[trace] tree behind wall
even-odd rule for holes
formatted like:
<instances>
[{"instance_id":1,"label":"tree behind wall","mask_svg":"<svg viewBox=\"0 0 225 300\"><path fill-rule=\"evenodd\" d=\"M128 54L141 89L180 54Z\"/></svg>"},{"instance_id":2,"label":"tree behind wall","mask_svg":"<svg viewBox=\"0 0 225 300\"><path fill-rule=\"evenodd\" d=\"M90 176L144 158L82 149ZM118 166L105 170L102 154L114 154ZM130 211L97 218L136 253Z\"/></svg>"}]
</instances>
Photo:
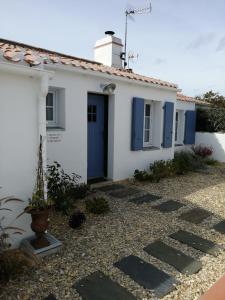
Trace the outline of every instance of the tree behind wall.
<instances>
[{"instance_id":1,"label":"tree behind wall","mask_svg":"<svg viewBox=\"0 0 225 300\"><path fill-rule=\"evenodd\" d=\"M219 94L212 91L210 91L201 96L196 97L197 100L199 100L203 101L208 104L208 108L201 108L197 109L197 124L196 129L197 131L210 132L225 132L225 98L224 96Z\"/></svg>"}]
</instances>

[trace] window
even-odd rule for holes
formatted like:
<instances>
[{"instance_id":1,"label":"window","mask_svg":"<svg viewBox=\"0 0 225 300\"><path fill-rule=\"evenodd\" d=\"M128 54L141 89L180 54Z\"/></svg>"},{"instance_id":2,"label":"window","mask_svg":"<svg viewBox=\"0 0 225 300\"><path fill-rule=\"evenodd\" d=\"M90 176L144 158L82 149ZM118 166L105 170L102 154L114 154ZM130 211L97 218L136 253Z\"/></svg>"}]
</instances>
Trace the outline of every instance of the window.
<instances>
[{"instance_id":1,"label":"window","mask_svg":"<svg viewBox=\"0 0 225 300\"><path fill-rule=\"evenodd\" d=\"M151 146L152 144L152 105L148 103L145 103L144 121L144 146Z\"/></svg>"},{"instance_id":2,"label":"window","mask_svg":"<svg viewBox=\"0 0 225 300\"><path fill-rule=\"evenodd\" d=\"M183 144L184 134L184 111L182 110L178 110L176 111L175 120L175 143L176 145L180 145Z\"/></svg>"},{"instance_id":3,"label":"window","mask_svg":"<svg viewBox=\"0 0 225 300\"><path fill-rule=\"evenodd\" d=\"M64 129L65 127L65 89L61 88L50 88L48 93L46 97L46 118L47 128L52 129L56 128L60 129Z\"/></svg>"},{"instance_id":4,"label":"window","mask_svg":"<svg viewBox=\"0 0 225 300\"><path fill-rule=\"evenodd\" d=\"M88 122L96 122L97 114L96 105L88 105Z\"/></svg>"},{"instance_id":5,"label":"window","mask_svg":"<svg viewBox=\"0 0 225 300\"><path fill-rule=\"evenodd\" d=\"M178 140L178 133L179 119L179 115L178 111L176 111L176 115L175 126L175 142L179 141Z\"/></svg>"},{"instance_id":6,"label":"window","mask_svg":"<svg viewBox=\"0 0 225 300\"><path fill-rule=\"evenodd\" d=\"M53 126L57 124L56 106L56 92L48 92L46 99L46 119L48 126Z\"/></svg>"}]
</instances>

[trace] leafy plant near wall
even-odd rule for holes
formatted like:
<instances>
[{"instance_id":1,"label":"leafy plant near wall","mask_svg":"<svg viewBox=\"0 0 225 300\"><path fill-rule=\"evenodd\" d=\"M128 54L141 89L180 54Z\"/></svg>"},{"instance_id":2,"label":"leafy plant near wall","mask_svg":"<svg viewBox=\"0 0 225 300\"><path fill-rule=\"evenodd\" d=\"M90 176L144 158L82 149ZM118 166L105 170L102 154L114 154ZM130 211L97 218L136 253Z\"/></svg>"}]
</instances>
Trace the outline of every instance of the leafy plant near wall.
<instances>
[{"instance_id":1,"label":"leafy plant near wall","mask_svg":"<svg viewBox=\"0 0 225 300\"><path fill-rule=\"evenodd\" d=\"M53 164L48 166L48 173L47 177L48 181L48 193L49 197L53 199L56 209L60 211L65 214L68 214L73 207L76 199L84 198L86 195L89 189L88 185L81 183L80 185L79 181L82 177L74 173L70 175L66 174L58 162L54 162Z\"/></svg>"},{"instance_id":2,"label":"leafy plant near wall","mask_svg":"<svg viewBox=\"0 0 225 300\"><path fill-rule=\"evenodd\" d=\"M192 150L194 153L194 154L203 158L205 158L211 156L213 153L213 148L210 146L206 146L202 144L199 145L193 146L192 145Z\"/></svg>"},{"instance_id":3,"label":"leafy plant near wall","mask_svg":"<svg viewBox=\"0 0 225 300\"><path fill-rule=\"evenodd\" d=\"M7 215L5 214L0 220L0 282L4 282L7 281L15 276L23 270L26 264L25 260L17 258L19 257L11 254L11 250L9 250L11 246L10 242L13 238L13 236L17 235L21 235L26 231L16 226L12 226L13 222L6 226L3 225L5 218L6 220ZM5 197L0 199L0 212L3 211L6 213L11 213L12 209L8 207L8 204L15 203L21 203L25 201L14 197Z\"/></svg>"},{"instance_id":4,"label":"leafy plant near wall","mask_svg":"<svg viewBox=\"0 0 225 300\"><path fill-rule=\"evenodd\" d=\"M150 165L149 169L143 171L135 170L134 174L134 178L139 181L144 181L159 182L163 178L165 178L177 175L182 175L187 173L191 171L195 171L201 169L206 168L206 165L216 165L217 161L207 158L213 150L208 147L200 147L196 146L192 152L188 151L182 151L175 153L173 160L169 160L165 161L165 160L156 161ZM197 152L195 154L194 150Z\"/></svg>"}]
</instances>

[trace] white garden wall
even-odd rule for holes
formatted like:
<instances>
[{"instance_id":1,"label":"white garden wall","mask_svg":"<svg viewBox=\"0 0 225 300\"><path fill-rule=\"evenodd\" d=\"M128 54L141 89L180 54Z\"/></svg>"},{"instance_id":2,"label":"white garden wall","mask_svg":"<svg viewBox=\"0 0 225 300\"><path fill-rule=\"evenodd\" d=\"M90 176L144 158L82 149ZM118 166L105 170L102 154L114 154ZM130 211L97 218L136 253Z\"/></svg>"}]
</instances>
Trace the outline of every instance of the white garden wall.
<instances>
[{"instance_id":1,"label":"white garden wall","mask_svg":"<svg viewBox=\"0 0 225 300\"><path fill-rule=\"evenodd\" d=\"M223 133L212 133L200 132L196 132L196 145L202 144L212 146L213 148L213 153L212 157L217 160L221 162L225 162L225 134Z\"/></svg>"},{"instance_id":2,"label":"white garden wall","mask_svg":"<svg viewBox=\"0 0 225 300\"><path fill-rule=\"evenodd\" d=\"M13 213L0 211L0 219L3 214L6 218L3 224L7 225L11 223L19 213L27 204L28 198L31 197L35 181L35 173L37 157L38 141L38 95L40 87L38 80L29 76L4 72L0 70L0 136L1 140L0 153L0 185L3 189L0 189L0 197L7 196L15 196L25 201L25 203L21 204L14 203L7 206L13 209ZM26 231L24 237L31 235L30 224L30 216L25 214L14 223ZM18 238L12 240L14 246L18 245Z\"/></svg>"}]
</instances>

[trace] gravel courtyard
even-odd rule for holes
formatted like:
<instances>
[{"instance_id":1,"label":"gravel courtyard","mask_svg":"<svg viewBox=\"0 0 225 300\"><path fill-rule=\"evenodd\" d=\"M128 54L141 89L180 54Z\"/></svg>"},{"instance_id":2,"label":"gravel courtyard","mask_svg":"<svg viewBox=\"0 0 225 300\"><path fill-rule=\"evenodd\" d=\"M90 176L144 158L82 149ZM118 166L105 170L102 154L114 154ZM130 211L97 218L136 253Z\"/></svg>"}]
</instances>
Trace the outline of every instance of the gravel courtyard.
<instances>
[{"instance_id":1,"label":"gravel courtyard","mask_svg":"<svg viewBox=\"0 0 225 300\"><path fill-rule=\"evenodd\" d=\"M137 188L144 194L148 193L161 196L161 199L149 203L137 204L130 201L131 196L121 199L108 196L111 211L103 216L87 215L87 220L80 230L72 230L67 223L67 218L57 213L52 216L50 232L63 242L63 249L59 254L44 259L38 268L30 271L17 279L0 288L0 299L8 300L15 299L30 300L43 299L52 293L58 300L69 299L82 299L72 286L80 279L94 272L99 270L124 287L140 300L158 300L154 293L143 288L117 268L113 264L122 258L129 255L135 255L152 264L169 274L174 276L180 283L177 288L162 299L182 300L196 300L218 279L225 274L225 251L221 251L220 255L216 257L209 255L167 237L180 229L188 231L215 242L219 245L225 246L225 235L215 231L212 226L225 218L225 164L217 167L211 167L209 173L195 173L163 180L159 183L137 183L132 181L122 182L123 184ZM159 238L165 243L201 261L203 266L199 272L189 276L179 273L176 269L146 253L143 248ZM203 208L213 214L199 224L194 224L177 218L183 213L197 207ZM186 205L173 212L162 213L152 207L171 199Z\"/></svg>"}]
</instances>

